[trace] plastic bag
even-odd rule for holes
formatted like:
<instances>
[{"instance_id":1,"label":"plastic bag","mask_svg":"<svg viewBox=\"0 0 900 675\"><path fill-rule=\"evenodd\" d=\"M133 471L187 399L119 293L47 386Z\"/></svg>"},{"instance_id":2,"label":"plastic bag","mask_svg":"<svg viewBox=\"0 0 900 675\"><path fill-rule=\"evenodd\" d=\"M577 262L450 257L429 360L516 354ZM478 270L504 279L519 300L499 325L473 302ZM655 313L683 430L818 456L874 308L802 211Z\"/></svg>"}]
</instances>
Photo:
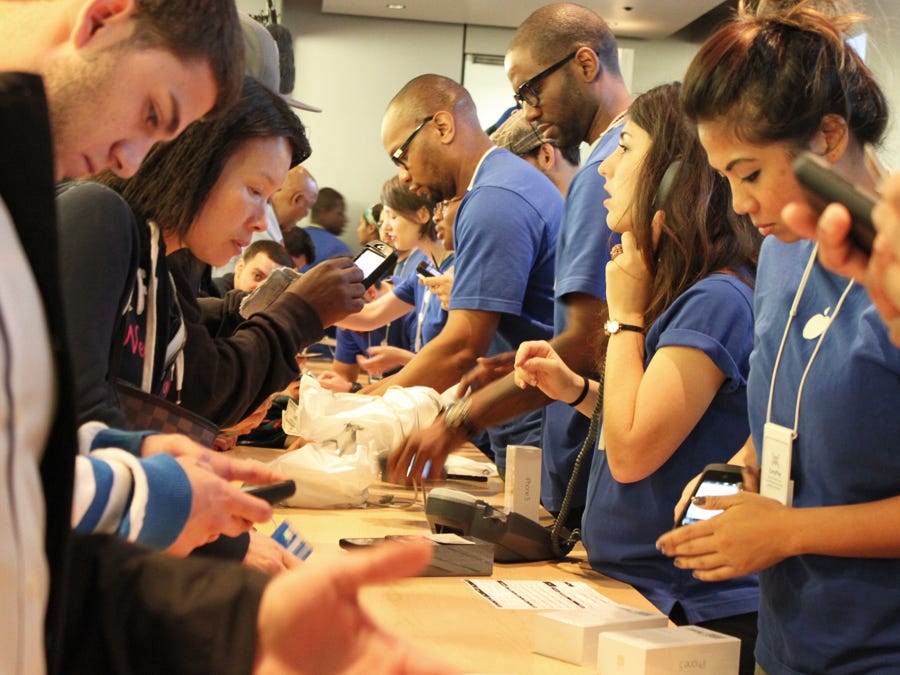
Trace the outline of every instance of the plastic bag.
<instances>
[{"instance_id":1,"label":"plastic bag","mask_svg":"<svg viewBox=\"0 0 900 675\"><path fill-rule=\"evenodd\" d=\"M300 448L285 454L270 463L273 469L294 480L297 485L295 494L285 502L290 506L305 508L349 508L364 505L368 497L368 488L378 477L376 456L366 445L358 445L353 452L338 454L333 444L309 443Z\"/></svg>"},{"instance_id":2,"label":"plastic bag","mask_svg":"<svg viewBox=\"0 0 900 675\"><path fill-rule=\"evenodd\" d=\"M382 397L353 394L336 394L323 388L314 377L304 374L299 387L299 403L290 402L283 415L283 425L286 433L308 439L309 443L297 450L285 454L271 463L272 468L297 482L297 492L286 504L306 508L332 508L360 506L367 501L368 487L378 479L378 456L388 452L413 431L431 424L445 404L439 392L427 387L390 387Z\"/></svg>"}]
</instances>

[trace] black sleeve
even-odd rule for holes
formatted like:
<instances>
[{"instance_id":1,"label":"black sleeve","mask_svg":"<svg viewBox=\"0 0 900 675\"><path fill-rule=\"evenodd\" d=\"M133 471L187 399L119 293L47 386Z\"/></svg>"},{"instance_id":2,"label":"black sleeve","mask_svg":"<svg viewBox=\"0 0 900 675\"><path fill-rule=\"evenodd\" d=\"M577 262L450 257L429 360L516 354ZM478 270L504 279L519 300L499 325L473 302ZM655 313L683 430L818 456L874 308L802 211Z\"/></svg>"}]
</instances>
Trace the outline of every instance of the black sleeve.
<instances>
[{"instance_id":1,"label":"black sleeve","mask_svg":"<svg viewBox=\"0 0 900 675\"><path fill-rule=\"evenodd\" d=\"M297 376L296 353L321 338L324 331L318 315L303 299L293 293L283 293L267 310L240 324L231 336L215 338L199 321L200 311L196 295L188 280L176 276L172 270L185 322L187 337L185 348L185 375L181 395L182 405L224 427L235 424L257 408L269 395L284 388Z\"/></svg>"},{"instance_id":2,"label":"black sleeve","mask_svg":"<svg viewBox=\"0 0 900 675\"><path fill-rule=\"evenodd\" d=\"M136 224L131 209L117 193L97 183L76 183L57 197L61 287L69 346L75 378L78 421L98 420L113 426L123 426L124 420L109 380L110 357L122 307L132 292L137 266Z\"/></svg>"},{"instance_id":3,"label":"black sleeve","mask_svg":"<svg viewBox=\"0 0 900 675\"><path fill-rule=\"evenodd\" d=\"M200 310L200 323L204 325L213 337L228 337L234 334L238 327L244 320L239 311L241 302L248 294L243 291L233 289L228 291L221 297L197 297Z\"/></svg>"},{"instance_id":4,"label":"black sleeve","mask_svg":"<svg viewBox=\"0 0 900 675\"><path fill-rule=\"evenodd\" d=\"M236 564L200 558L174 559L109 536L77 536L72 537L71 583L67 585L66 637L62 662L65 673L116 673L122 675L157 675L161 673L241 675L251 672L255 654L259 602L269 577Z\"/></svg>"}]
</instances>

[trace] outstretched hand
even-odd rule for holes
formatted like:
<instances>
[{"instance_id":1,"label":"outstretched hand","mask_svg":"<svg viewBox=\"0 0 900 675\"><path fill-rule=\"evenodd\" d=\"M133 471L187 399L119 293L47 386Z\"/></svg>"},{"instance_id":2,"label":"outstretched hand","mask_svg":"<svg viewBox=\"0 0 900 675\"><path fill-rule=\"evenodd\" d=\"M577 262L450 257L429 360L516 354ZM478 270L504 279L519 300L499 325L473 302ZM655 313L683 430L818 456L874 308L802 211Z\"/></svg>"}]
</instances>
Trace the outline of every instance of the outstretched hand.
<instances>
[{"instance_id":1,"label":"outstretched hand","mask_svg":"<svg viewBox=\"0 0 900 675\"><path fill-rule=\"evenodd\" d=\"M415 575L426 566L431 556L432 545L426 540L401 543L389 543L373 549L350 553L324 564L313 562L273 578L264 592L259 609L257 651L254 673L258 675L388 675L448 675L459 672L378 626L359 603L359 591L365 585L388 582Z\"/></svg>"}]
</instances>

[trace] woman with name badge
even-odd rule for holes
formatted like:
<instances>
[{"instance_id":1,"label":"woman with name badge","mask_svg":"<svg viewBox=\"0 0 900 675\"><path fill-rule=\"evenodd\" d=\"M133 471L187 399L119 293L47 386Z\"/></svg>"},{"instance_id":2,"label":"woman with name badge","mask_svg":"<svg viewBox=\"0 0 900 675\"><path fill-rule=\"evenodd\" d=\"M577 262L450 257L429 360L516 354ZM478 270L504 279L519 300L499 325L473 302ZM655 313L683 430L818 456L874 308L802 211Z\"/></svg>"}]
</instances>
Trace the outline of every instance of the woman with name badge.
<instances>
[{"instance_id":1,"label":"woman with name badge","mask_svg":"<svg viewBox=\"0 0 900 675\"><path fill-rule=\"evenodd\" d=\"M864 145L879 142L888 122L885 98L863 61L846 42L846 32L859 17L840 13L842 4L805 1L783 8L762 6L756 13L742 9L737 21L719 30L701 49L686 73L683 98L688 116L695 120L711 165L730 180L735 210L748 216L766 237L757 274L755 344L748 387L751 440L734 462L762 466L757 495L749 483L739 495L706 498L704 506L725 511L704 522L673 530L659 539L660 549L701 580L716 581L758 571L760 582L759 632L755 659L764 673L900 673L900 451L900 356L863 287L820 266L814 242L799 239L785 224L781 210L805 197L792 171L792 159L801 151L812 151L859 184L873 186L866 167Z\"/></svg>"},{"instance_id":2,"label":"woman with name badge","mask_svg":"<svg viewBox=\"0 0 900 675\"><path fill-rule=\"evenodd\" d=\"M671 528L671 512L685 480L709 464L724 462L744 443L749 431L746 416L746 379L753 342L753 278L760 239L750 224L733 213L726 181L709 168L695 132L680 110L678 84L654 88L633 101L618 149L598 167L606 179L608 226L623 235L606 267L608 313L602 420L599 446L584 450L597 453L591 465L581 536L593 569L633 585L677 624L694 623L742 639L742 674L752 674L758 593L756 579L752 575L709 586L673 566L653 545L659 533ZM517 383L538 386L551 398L568 402L585 415L592 415L601 386L571 371L545 341L521 344L515 359Z\"/></svg>"}]
</instances>

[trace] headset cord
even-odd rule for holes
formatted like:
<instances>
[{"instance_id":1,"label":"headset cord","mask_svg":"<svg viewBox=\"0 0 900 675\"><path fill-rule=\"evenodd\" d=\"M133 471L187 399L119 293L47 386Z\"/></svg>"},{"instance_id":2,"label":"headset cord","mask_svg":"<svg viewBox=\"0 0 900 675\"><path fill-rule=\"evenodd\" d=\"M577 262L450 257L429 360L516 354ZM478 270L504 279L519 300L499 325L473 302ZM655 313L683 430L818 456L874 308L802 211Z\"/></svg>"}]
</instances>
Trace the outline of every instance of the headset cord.
<instances>
[{"instance_id":1,"label":"headset cord","mask_svg":"<svg viewBox=\"0 0 900 675\"><path fill-rule=\"evenodd\" d=\"M571 500L574 494L582 463L587 454L593 451L596 445L600 419L603 407L603 398L605 378L605 358L599 374L599 387L597 401L591 419L587 435L574 463L572 473L568 482L562 504L551 530L550 542L553 555L558 559L564 558L581 538L579 528L574 528L567 538L563 538L560 533L563 528L563 524L568 516Z\"/></svg>"}]
</instances>

